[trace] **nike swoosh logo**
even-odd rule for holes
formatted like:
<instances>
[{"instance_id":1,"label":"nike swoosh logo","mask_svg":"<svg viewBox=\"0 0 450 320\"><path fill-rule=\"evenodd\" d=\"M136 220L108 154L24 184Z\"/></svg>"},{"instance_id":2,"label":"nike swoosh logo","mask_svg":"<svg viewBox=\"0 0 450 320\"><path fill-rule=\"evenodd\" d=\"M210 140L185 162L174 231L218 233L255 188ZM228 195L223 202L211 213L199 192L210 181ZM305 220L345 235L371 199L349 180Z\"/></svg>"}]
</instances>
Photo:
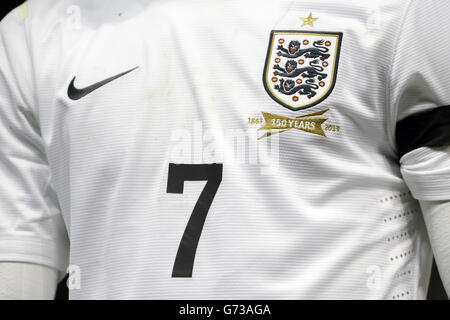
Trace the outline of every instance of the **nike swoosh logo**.
<instances>
[{"instance_id":1,"label":"nike swoosh logo","mask_svg":"<svg viewBox=\"0 0 450 320\"><path fill-rule=\"evenodd\" d=\"M68 95L71 100L78 100L82 98L96 90L117 79L139 68L139 66L136 67L124 72L96 83L87 87L80 89L76 88L75 85L76 76L73 78L68 88Z\"/></svg>"}]
</instances>

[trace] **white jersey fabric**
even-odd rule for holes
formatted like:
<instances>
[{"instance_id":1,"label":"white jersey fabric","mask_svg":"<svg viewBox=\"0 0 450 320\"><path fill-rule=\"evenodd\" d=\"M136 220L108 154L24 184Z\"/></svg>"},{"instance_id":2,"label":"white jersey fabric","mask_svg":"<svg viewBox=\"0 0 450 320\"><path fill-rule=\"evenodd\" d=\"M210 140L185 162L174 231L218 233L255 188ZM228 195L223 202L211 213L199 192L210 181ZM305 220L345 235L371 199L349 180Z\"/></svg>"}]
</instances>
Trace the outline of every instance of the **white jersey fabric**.
<instances>
[{"instance_id":1,"label":"white jersey fabric","mask_svg":"<svg viewBox=\"0 0 450 320\"><path fill-rule=\"evenodd\" d=\"M398 120L450 104L450 43L448 36L450 2L444 0L237 1L30 0L7 16L0 25L0 261L20 261L42 264L65 272L69 264L74 285L69 295L73 299L422 299L426 297L432 254L417 200L448 200L450 196L450 162L436 149L416 148L399 159L395 131ZM426 167L439 157L443 168ZM293 78L291 72L303 67L310 68ZM418 171L412 157L423 160Z\"/></svg>"}]
</instances>

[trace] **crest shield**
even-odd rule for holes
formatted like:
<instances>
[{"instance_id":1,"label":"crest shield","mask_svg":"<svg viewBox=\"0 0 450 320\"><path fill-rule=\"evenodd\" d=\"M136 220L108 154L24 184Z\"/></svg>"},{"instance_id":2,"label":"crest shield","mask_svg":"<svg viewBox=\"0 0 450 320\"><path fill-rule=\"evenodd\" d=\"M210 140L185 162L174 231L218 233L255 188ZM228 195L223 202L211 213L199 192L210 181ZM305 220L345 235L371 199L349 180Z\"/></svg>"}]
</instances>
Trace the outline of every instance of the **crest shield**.
<instances>
[{"instance_id":1,"label":"crest shield","mask_svg":"<svg viewBox=\"0 0 450 320\"><path fill-rule=\"evenodd\" d=\"M293 111L303 110L317 105L329 96L334 88L336 80L343 33L338 33L295 31L272 31L266 60L263 78L265 89L273 100Z\"/></svg>"}]
</instances>

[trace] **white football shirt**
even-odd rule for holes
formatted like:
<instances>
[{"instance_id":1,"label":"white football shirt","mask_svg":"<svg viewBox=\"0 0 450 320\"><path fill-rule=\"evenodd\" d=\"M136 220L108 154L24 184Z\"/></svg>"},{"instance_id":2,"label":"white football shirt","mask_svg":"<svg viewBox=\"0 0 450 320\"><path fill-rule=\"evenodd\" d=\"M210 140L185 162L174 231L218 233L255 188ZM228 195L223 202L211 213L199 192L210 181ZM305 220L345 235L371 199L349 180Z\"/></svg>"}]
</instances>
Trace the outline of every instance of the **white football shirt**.
<instances>
[{"instance_id":1,"label":"white football shirt","mask_svg":"<svg viewBox=\"0 0 450 320\"><path fill-rule=\"evenodd\" d=\"M194 0L152 1L30 0L7 16L0 25L0 261L24 261L48 266L64 272L70 264L73 299L423 299L426 295L432 256L418 201L450 199L450 159L442 156L443 136L436 133L436 128L448 128L447 107L450 103L450 44L448 37L450 2L444 0L310 1Z\"/></svg>"}]
</instances>

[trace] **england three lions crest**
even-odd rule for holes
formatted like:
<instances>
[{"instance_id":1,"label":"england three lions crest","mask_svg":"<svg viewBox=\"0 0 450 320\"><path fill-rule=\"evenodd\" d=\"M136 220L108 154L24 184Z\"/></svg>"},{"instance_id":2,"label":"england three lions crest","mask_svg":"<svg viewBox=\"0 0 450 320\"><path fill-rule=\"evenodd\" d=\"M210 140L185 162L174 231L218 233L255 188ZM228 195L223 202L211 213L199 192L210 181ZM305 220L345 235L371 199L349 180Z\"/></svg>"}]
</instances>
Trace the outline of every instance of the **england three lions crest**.
<instances>
[{"instance_id":1,"label":"england three lions crest","mask_svg":"<svg viewBox=\"0 0 450 320\"><path fill-rule=\"evenodd\" d=\"M296 31L272 31L267 56L263 80L266 90L272 99L287 108L294 111L306 109L316 105L323 101L332 93L336 80L343 33L310 32Z\"/></svg>"}]
</instances>

